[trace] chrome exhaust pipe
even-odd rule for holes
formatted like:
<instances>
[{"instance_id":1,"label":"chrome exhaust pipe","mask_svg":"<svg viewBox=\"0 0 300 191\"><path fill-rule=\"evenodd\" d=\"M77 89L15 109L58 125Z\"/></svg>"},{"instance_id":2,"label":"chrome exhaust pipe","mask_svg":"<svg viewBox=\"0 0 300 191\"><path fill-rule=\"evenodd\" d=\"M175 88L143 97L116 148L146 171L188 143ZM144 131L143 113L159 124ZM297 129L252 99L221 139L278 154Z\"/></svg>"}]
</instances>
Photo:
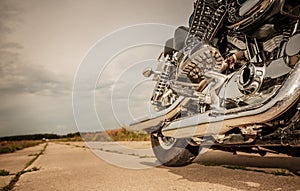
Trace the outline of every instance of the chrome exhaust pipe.
<instances>
[{"instance_id":1,"label":"chrome exhaust pipe","mask_svg":"<svg viewBox=\"0 0 300 191\"><path fill-rule=\"evenodd\" d=\"M256 105L252 105L244 107L238 109L224 110L224 112L208 112L189 117L175 121L171 122L165 127L162 130L162 134L165 136L179 138L193 137L210 135L214 135L223 134L232 129L236 127L241 126L252 124L256 124L265 123L270 121L276 118L281 115L285 112L296 102L297 102L300 96L300 63L298 62L295 67L290 73L287 79L284 83L270 99L263 103Z\"/></svg>"},{"instance_id":2,"label":"chrome exhaust pipe","mask_svg":"<svg viewBox=\"0 0 300 191\"><path fill-rule=\"evenodd\" d=\"M126 129L130 131L149 131L149 132L153 131L158 128L160 128L160 124L167 119L169 119L176 115L177 113L181 112L181 106L187 103L187 99L183 97L179 97L172 106L171 106L165 110L162 111L157 113L150 118L142 119L144 118L136 120L139 122L137 122L132 124L128 127Z\"/></svg>"}]
</instances>

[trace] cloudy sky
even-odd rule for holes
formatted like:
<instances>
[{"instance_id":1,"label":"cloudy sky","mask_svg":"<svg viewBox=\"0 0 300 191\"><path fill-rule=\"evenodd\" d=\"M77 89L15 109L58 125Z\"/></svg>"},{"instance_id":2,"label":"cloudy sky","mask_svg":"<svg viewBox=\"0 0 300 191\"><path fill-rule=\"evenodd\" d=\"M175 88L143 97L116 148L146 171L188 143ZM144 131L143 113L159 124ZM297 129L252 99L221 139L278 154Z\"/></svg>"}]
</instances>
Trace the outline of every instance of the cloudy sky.
<instances>
[{"instance_id":1,"label":"cloudy sky","mask_svg":"<svg viewBox=\"0 0 300 191\"><path fill-rule=\"evenodd\" d=\"M0 136L5 136L38 133L55 133L62 134L78 131L73 114L72 103L72 89L77 72L82 62L88 62L86 58L100 40L125 27L147 23L158 23L173 26L186 25L189 15L192 11L193 5L193 0L126 0L84 0L0 0L0 122ZM121 112L120 116L113 116L114 110L120 110L123 100L127 99L127 105L131 106L130 115L134 118L139 117L148 112L140 105L150 96L151 90L146 93L140 73L144 66L151 65L160 53L161 47L154 45L145 45L129 48L110 59L110 65L104 68L98 80L95 95L95 105L99 119L108 129L126 122L127 111ZM102 52L98 52L98 56L92 59L99 59L98 63L102 66L108 63L101 63ZM89 131L94 129L87 124L85 129L79 129ZM134 88L128 89L128 84L134 85ZM128 99L129 94L136 94L132 98ZM125 64L121 71L120 63ZM144 82L151 87L151 82ZM115 118L119 123L112 122Z\"/></svg>"}]
</instances>

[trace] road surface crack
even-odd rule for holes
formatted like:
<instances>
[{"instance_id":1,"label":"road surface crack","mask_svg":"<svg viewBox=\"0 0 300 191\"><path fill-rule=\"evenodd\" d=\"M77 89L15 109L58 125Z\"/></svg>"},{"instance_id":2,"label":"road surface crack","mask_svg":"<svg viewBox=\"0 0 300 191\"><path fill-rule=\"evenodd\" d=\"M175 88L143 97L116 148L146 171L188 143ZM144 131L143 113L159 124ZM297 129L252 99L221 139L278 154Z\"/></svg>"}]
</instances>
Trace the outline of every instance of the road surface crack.
<instances>
[{"instance_id":1,"label":"road surface crack","mask_svg":"<svg viewBox=\"0 0 300 191\"><path fill-rule=\"evenodd\" d=\"M25 170L39 158L39 156L43 154L46 149L48 145L48 143L46 143L42 150L31 160L27 163L23 169L17 173L16 174L12 180L11 180L9 184L2 188L1 191L9 191L13 189L15 185L18 181L22 175L28 172L30 172L38 170L36 167L31 168L33 169Z\"/></svg>"}]
</instances>

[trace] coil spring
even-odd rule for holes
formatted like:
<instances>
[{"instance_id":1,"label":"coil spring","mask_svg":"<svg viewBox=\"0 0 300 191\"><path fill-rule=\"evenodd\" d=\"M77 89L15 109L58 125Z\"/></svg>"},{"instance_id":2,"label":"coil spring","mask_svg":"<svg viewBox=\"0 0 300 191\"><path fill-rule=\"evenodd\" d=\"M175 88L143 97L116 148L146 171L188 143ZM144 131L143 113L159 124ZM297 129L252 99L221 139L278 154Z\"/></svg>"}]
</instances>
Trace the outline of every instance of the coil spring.
<instances>
[{"instance_id":1,"label":"coil spring","mask_svg":"<svg viewBox=\"0 0 300 191\"><path fill-rule=\"evenodd\" d=\"M151 100L153 103L154 104L157 102L161 101L161 98L163 95L168 86L169 76L171 71L171 67L169 63L166 63L162 72L160 75L159 79L154 90L154 92Z\"/></svg>"}]
</instances>

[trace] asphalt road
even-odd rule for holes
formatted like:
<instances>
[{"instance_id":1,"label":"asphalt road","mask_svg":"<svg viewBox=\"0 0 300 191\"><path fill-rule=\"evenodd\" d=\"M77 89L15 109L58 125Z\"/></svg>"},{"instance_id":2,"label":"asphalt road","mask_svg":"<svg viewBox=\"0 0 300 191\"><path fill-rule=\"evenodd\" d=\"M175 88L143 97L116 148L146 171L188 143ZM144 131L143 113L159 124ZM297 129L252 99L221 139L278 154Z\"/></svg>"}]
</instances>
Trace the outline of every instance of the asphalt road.
<instances>
[{"instance_id":1,"label":"asphalt road","mask_svg":"<svg viewBox=\"0 0 300 191\"><path fill-rule=\"evenodd\" d=\"M30 160L33 163L27 167L14 186L13 190L52 190L105 190L201 190L220 190L224 191L247 190L275 190L292 191L296 190L300 191L300 176L295 175L300 169L300 158L293 158L282 155L268 155L264 158L256 155L247 155L243 154L233 155L229 153L217 151L210 151L198 157L193 164L183 167L172 168L168 167L160 166L153 155L148 142L142 142L134 143L127 142L123 143L90 143L88 148L84 143L46 143L48 144L44 152L35 159L36 154L44 148L45 144L23 150L15 153L0 155L0 169L5 169L11 172L12 176L0 177L0 187L9 183L10 179L14 178L16 173L21 171ZM289 176L282 176L290 174Z\"/></svg>"}]
</instances>

